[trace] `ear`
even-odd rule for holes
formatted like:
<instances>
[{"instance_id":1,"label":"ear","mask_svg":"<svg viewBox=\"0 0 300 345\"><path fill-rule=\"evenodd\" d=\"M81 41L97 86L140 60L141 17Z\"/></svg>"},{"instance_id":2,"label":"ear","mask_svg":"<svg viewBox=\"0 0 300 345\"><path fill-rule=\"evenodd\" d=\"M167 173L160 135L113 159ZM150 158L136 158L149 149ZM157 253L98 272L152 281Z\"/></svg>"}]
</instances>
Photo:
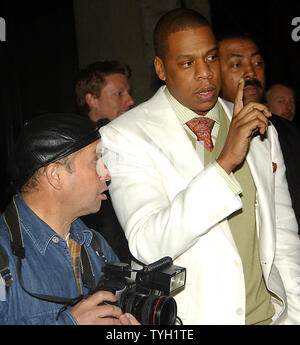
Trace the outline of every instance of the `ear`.
<instances>
[{"instance_id":1,"label":"ear","mask_svg":"<svg viewBox=\"0 0 300 345\"><path fill-rule=\"evenodd\" d=\"M167 80L166 79L164 64L162 60L162 59L157 56L155 56L154 61L154 65L157 76L163 81Z\"/></svg>"},{"instance_id":2,"label":"ear","mask_svg":"<svg viewBox=\"0 0 300 345\"><path fill-rule=\"evenodd\" d=\"M45 174L48 182L54 189L59 190L62 188L62 177L61 170L62 166L56 163L50 163L49 165L45 167Z\"/></svg>"},{"instance_id":3,"label":"ear","mask_svg":"<svg viewBox=\"0 0 300 345\"><path fill-rule=\"evenodd\" d=\"M94 108L96 106L97 98L98 97L96 97L90 93L86 93L88 94L85 94L85 100L87 104L90 108Z\"/></svg>"}]
</instances>

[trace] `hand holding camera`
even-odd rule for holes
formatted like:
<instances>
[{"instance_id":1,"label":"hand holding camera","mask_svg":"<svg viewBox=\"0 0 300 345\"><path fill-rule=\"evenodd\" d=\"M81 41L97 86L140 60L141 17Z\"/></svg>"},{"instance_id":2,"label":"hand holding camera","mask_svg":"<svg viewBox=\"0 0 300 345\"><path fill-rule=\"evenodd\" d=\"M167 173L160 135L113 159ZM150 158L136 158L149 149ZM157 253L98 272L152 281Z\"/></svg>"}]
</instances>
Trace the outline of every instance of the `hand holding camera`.
<instances>
[{"instance_id":1,"label":"hand holding camera","mask_svg":"<svg viewBox=\"0 0 300 345\"><path fill-rule=\"evenodd\" d=\"M98 291L77 303L70 311L74 318L77 320L78 324L85 325L139 325L140 323L131 315L123 314L122 309L115 304L116 300L116 296L112 293L108 291ZM102 303L107 300L110 303Z\"/></svg>"},{"instance_id":2,"label":"hand holding camera","mask_svg":"<svg viewBox=\"0 0 300 345\"><path fill-rule=\"evenodd\" d=\"M175 300L171 296L176 294L184 288L186 279L186 269L182 267L173 265L171 257L165 257L149 265L144 265L141 270L132 270L128 263L112 262L106 263L103 269L104 275L100 280L94 292L82 298L70 311L79 324L116 325L175 325L176 319L180 320L177 314L177 305ZM135 275L135 279L131 278L133 272Z\"/></svg>"}]
</instances>

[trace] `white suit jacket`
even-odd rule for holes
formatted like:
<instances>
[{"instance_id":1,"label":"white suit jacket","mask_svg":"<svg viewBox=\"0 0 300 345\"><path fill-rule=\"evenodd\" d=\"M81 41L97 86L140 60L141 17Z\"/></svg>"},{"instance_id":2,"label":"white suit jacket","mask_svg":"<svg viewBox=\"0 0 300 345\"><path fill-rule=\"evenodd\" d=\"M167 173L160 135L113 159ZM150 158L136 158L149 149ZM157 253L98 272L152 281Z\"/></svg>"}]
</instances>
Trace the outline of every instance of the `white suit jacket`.
<instances>
[{"instance_id":1,"label":"white suit jacket","mask_svg":"<svg viewBox=\"0 0 300 345\"><path fill-rule=\"evenodd\" d=\"M242 207L240 196L235 195L221 176L217 172L213 164L204 167L186 133L163 93L163 85L151 99L119 117L101 129L103 159L112 174L110 192L116 213L128 239L131 252L138 260L149 264L165 256L171 256L175 264L187 268L187 282L184 290L175 297L178 307L178 316L182 319L184 324L245 324L245 290L242 264L226 218L231 214ZM300 241L297 233L298 229L288 190L283 159L276 132L272 126L268 130L267 138L262 141L259 135L252 140L247 158L257 189L256 215L258 227L259 251L263 273L268 289L278 296L281 302L273 298L276 311L275 322L300 323L300 302L299 297L300 285ZM230 113L223 102L219 99L230 119ZM274 162L278 169L273 173Z\"/></svg>"}]
</instances>

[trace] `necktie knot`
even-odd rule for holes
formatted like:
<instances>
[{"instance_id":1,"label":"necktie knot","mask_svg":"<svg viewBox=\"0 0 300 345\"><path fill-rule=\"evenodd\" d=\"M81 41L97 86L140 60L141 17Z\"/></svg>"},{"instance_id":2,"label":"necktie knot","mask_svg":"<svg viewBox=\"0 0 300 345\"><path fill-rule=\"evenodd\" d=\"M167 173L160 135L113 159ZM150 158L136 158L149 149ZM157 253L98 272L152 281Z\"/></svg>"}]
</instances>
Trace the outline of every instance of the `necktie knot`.
<instances>
[{"instance_id":1,"label":"necktie knot","mask_svg":"<svg viewBox=\"0 0 300 345\"><path fill-rule=\"evenodd\" d=\"M186 124L194 133L197 137L198 142L199 141L203 141L204 142L204 146L207 150L211 152L213 148L213 145L211 137L211 132L215 121L211 119L204 116L202 117L196 118L189 121Z\"/></svg>"}]
</instances>

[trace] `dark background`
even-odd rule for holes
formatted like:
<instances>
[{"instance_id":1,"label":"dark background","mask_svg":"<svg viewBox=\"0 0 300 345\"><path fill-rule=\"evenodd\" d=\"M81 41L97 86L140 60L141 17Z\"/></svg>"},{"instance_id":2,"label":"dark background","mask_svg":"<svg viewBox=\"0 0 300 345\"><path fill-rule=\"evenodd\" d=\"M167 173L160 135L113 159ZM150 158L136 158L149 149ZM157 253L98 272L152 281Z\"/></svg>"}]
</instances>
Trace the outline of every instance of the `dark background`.
<instances>
[{"instance_id":1,"label":"dark background","mask_svg":"<svg viewBox=\"0 0 300 345\"><path fill-rule=\"evenodd\" d=\"M296 89L298 97L297 104L300 111L300 39L297 43L292 40L291 33L295 26L290 25L294 17L300 17L300 1L284 1L276 0L268 1L264 0L243 1L234 1L210 0L211 13L214 30L216 34L233 31L245 32L253 35L262 50L266 64L266 77L267 87L276 82L285 82L290 84ZM298 115L298 124L300 119Z\"/></svg>"},{"instance_id":2,"label":"dark background","mask_svg":"<svg viewBox=\"0 0 300 345\"><path fill-rule=\"evenodd\" d=\"M6 172L7 160L11 152L13 144L23 123L42 112L65 112L76 111L73 88L74 76L79 67L79 63L73 7L73 1L68 0L60 1L55 0L39 2L24 1L22 5L12 5L11 1L2 0L0 4L0 16L6 20L6 42L0 42L0 115L1 119L0 136L1 157L0 182L0 206L2 211L5 206L9 196L6 192L7 182ZM227 0L210 0L210 7L211 20L216 34L223 32L236 30L250 33L256 36L264 54L267 68L267 85L280 80L292 84L296 91L297 97L297 106L300 110L300 42L293 42L291 35L293 28L291 22L294 17L300 17L300 3L293 1L270 1L264 0L247 2ZM186 6L185 1L180 1L181 6ZM297 120L299 124L299 115Z\"/></svg>"}]
</instances>

